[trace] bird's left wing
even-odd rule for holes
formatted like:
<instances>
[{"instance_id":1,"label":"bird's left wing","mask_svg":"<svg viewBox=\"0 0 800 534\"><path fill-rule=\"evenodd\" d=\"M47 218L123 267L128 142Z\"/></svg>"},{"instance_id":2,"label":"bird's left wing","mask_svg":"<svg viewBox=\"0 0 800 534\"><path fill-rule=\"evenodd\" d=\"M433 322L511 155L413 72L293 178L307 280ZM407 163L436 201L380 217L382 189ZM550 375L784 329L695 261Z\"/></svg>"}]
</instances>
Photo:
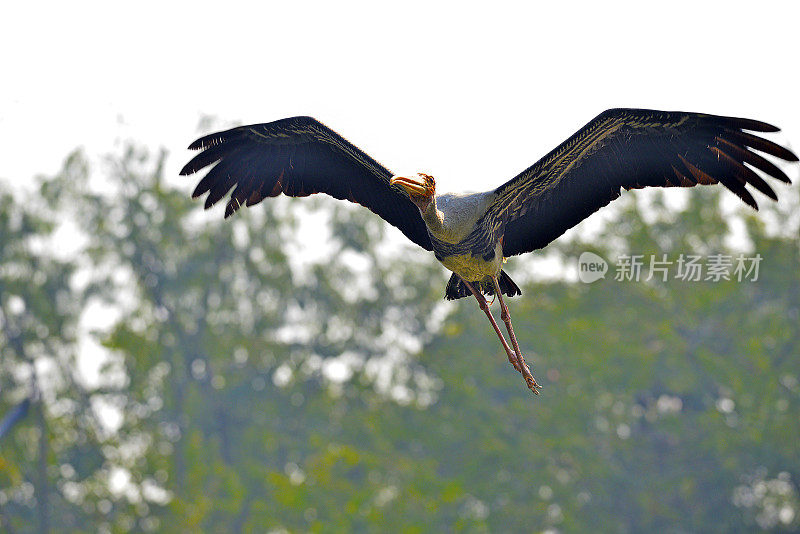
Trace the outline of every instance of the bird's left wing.
<instances>
[{"instance_id":1,"label":"bird's left wing","mask_svg":"<svg viewBox=\"0 0 800 534\"><path fill-rule=\"evenodd\" d=\"M762 122L747 119L681 112L670 112L636 109L611 109L602 113L538 162L496 190L496 198L484 216L496 235L503 235L503 255L510 256L542 248L594 212L620 196L620 189L705 185L721 183L749 205L757 209L756 201L745 186L749 185L777 201L777 196L763 178L745 163L774 178L791 183L785 173L752 149L789 161L798 161L797 157L788 149L745 131L776 132L778 128Z\"/></svg>"},{"instance_id":2,"label":"bird's left wing","mask_svg":"<svg viewBox=\"0 0 800 534\"><path fill-rule=\"evenodd\" d=\"M190 145L190 149L203 150L180 170L180 175L188 175L216 163L196 187L192 196L197 197L208 192L204 208L209 208L233 189L225 211L226 218L243 205L251 206L268 197L274 197L282 193L288 196L305 196L316 193L325 193L338 199L351 201L366 207L400 230L412 241L427 250L432 250L426 227L417 208L411 201L404 190L389 183L392 173L354 145L312 117L293 117L269 123L243 126L201 137Z\"/></svg>"}]
</instances>

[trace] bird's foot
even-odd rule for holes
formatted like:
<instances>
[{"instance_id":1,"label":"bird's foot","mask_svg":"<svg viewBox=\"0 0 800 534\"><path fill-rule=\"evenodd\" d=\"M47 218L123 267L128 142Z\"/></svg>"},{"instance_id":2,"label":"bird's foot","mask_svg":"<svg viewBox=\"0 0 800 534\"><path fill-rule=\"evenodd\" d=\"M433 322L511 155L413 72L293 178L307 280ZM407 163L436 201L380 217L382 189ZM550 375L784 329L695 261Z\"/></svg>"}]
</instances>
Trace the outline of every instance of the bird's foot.
<instances>
[{"instance_id":1,"label":"bird's foot","mask_svg":"<svg viewBox=\"0 0 800 534\"><path fill-rule=\"evenodd\" d=\"M525 365L525 373L523 373L526 383L528 387L534 394L539 395L539 391L542 387L535 379L531 373L527 365Z\"/></svg>"},{"instance_id":2,"label":"bird's foot","mask_svg":"<svg viewBox=\"0 0 800 534\"><path fill-rule=\"evenodd\" d=\"M516 363L512 361L512 364L516 370L522 374L528 387L534 394L539 395L539 389L543 388L535 379L532 374L521 353L517 355L517 361ZM511 360L511 355L509 355L509 360Z\"/></svg>"}]
</instances>

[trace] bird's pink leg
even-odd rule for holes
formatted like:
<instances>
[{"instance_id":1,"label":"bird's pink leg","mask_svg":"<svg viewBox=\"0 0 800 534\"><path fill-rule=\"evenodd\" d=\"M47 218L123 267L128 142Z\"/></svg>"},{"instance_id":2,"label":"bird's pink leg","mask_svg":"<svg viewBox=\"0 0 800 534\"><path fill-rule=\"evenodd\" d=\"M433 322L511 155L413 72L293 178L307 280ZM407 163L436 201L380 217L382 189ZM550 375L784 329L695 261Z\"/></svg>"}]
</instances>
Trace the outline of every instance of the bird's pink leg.
<instances>
[{"instance_id":1,"label":"bird's pink leg","mask_svg":"<svg viewBox=\"0 0 800 534\"><path fill-rule=\"evenodd\" d=\"M537 383L525 361L516 338L511 321L510 314L502 296L502 293L496 276L492 276L492 280L495 292L501 307L501 318L505 324L513 345L514 350L518 360L519 366L517 370L521 372L528 386L534 393L538 394L538 390L542 387Z\"/></svg>"},{"instance_id":2,"label":"bird's pink leg","mask_svg":"<svg viewBox=\"0 0 800 534\"><path fill-rule=\"evenodd\" d=\"M524 375L522 368L518 362L515 353L509 346L490 311L486 300L480 292L474 289L474 287L468 282L461 277L462 281L475 297L478 300L479 306L484 312L488 318L499 338L503 347L507 354L509 361L515 369Z\"/></svg>"}]
</instances>

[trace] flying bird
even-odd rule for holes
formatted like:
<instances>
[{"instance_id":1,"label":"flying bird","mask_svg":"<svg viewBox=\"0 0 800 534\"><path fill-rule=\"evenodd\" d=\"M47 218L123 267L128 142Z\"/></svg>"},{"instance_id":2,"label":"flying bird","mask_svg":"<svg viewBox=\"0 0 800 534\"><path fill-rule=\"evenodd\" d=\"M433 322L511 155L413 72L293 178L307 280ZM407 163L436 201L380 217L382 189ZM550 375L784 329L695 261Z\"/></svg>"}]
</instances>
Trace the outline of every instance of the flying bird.
<instances>
[{"instance_id":1,"label":"flying bird","mask_svg":"<svg viewBox=\"0 0 800 534\"><path fill-rule=\"evenodd\" d=\"M250 206L280 194L297 197L321 193L360 204L387 221L420 247L431 252L452 273L444 294L448 301L473 295L498 336L512 366L523 375L529 389L537 394L540 387L524 360L503 295L512 297L522 292L502 268L504 258L540 249L620 195L620 191L646 187L688 187L721 183L752 208L759 209L751 189L778 200L764 176L791 183L785 172L759 153L794 162L799 160L793 152L752 132L779 132L777 127L755 120L695 113L632 109L609 109L595 118L533 165L499 187L481 193L437 193L434 177L424 173L398 176L319 121L310 117L293 117L262 124L242 126L200 137L188 147L201 150L179 173L186 176L216 163L194 189L193 198L207 193L205 208L211 207L232 190L225 209L226 219L243 205ZM510 343L499 328L484 295L497 296Z\"/></svg>"}]
</instances>

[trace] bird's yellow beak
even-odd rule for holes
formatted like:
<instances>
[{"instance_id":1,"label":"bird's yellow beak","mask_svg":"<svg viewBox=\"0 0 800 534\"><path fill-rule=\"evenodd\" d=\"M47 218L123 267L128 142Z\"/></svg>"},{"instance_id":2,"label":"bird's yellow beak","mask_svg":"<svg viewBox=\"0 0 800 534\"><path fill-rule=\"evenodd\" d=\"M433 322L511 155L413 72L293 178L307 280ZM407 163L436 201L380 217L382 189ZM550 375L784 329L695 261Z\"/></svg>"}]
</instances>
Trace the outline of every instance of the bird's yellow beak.
<instances>
[{"instance_id":1,"label":"bird's yellow beak","mask_svg":"<svg viewBox=\"0 0 800 534\"><path fill-rule=\"evenodd\" d=\"M410 195L419 196L428 196L429 192L424 180L419 176L414 177L402 176L393 176L390 181L390 185L398 185L404 188Z\"/></svg>"}]
</instances>

